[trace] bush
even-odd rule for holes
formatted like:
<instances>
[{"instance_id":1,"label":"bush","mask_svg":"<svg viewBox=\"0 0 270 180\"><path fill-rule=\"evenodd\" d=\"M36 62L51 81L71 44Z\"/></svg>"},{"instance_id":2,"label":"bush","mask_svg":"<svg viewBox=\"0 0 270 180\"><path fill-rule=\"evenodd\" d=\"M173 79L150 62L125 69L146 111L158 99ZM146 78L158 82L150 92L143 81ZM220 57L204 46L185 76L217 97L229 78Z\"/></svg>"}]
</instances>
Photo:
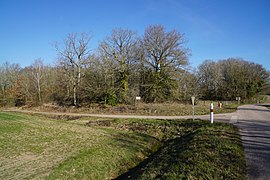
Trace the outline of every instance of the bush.
<instances>
[{"instance_id":1,"label":"bush","mask_svg":"<svg viewBox=\"0 0 270 180\"><path fill-rule=\"evenodd\" d=\"M104 99L105 104L107 104L113 106L117 105L117 98L115 93L111 91L110 91L106 93L105 92Z\"/></svg>"}]
</instances>

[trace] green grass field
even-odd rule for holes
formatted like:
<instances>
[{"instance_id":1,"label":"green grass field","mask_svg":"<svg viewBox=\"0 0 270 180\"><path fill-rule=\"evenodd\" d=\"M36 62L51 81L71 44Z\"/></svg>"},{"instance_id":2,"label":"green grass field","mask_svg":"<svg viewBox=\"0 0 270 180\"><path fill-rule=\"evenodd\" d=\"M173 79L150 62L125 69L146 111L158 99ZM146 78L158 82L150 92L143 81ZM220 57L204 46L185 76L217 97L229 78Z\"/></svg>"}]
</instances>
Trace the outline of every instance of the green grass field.
<instances>
[{"instance_id":1,"label":"green grass field","mask_svg":"<svg viewBox=\"0 0 270 180\"><path fill-rule=\"evenodd\" d=\"M231 125L217 123L212 126L204 121L180 120L167 121L159 120L121 119L108 119L82 118L68 121L64 119L59 120L41 116L16 113L6 113L0 112L0 179L110 179L115 178L124 179L129 176L135 179L164 178L181 179L197 179L201 178L206 179L216 178L221 179L244 179L245 171L243 149L237 128Z\"/></svg>"},{"instance_id":2,"label":"green grass field","mask_svg":"<svg viewBox=\"0 0 270 180\"><path fill-rule=\"evenodd\" d=\"M47 177L50 179L59 178L63 179L70 178L110 179L124 172L145 158L150 153L153 146L156 146L160 143L152 137L124 131L112 130L108 131L101 128L94 128L86 126L78 120L78 123L73 121L53 120L37 116L33 116L11 113L0 113L0 179L20 179L43 178Z\"/></svg>"}]
</instances>

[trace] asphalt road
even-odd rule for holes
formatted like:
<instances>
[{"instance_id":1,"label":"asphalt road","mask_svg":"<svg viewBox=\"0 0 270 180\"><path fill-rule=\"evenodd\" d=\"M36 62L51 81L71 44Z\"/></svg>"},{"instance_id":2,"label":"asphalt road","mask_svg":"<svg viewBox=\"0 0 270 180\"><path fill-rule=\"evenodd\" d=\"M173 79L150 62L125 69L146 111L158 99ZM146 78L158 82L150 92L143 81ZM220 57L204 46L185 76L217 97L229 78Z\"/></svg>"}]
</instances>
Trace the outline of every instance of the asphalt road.
<instances>
[{"instance_id":1,"label":"asphalt road","mask_svg":"<svg viewBox=\"0 0 270 180\"><path fill-rule=\"evenodd\" d=\"M245 150L245 154L247 169L247 180L270 180L270 110L265 107L266 106L270 107L270 104L265 104L263 105L243 105L238 108L237 112L233 113L225 114L218 114L214 115L214 121L219 121L228 122L233 124L239 127L242 139L242 142ZM204 116L198 116L198 118L205 119L210 119Z\"/></svg>"},{"instance_id":2,"label":"asphalt road","mask_svg":"<svg viewBox=\"0 0 270 180\"><path fill-rule=\"evenodd\" d=\"M270 180L270 111L266 107L259 105L246 105L239 107L237 112L232 117L230 121L239 127L241 132L243 145L244 145L246 162L247 166L247 179L253 180L255 179L266 180Z\"/></svg>"},{"instance_id":3,"label":"asphalt road","mask_svg":"<svg viewBox=\"0 0 270 180\"><path fill-rule=\"evenodd\" d=\"M234 124L239 127L241 132L243 145L244 145L246 162L247 166L247 179L254 180L270 180L270 110L265 107L261 105L243 105L238 108L237 112L225 114L214 114L214 121L221 121ZM131 118L154 119L188 119L193 117L191 116L147 116L125 115L115 115L93 114L64 113L39 112L27 111L22 111L20 112L32 113L53 114L58 115L62 115L85 116L98 117L121 118ZM195 116L195 118L209 120L209 115L204 115L202 116ZM270 106L270 104L266 104L266 106ZM12 111L18 111L17 109Z\"/></svg>"}]
</instances>

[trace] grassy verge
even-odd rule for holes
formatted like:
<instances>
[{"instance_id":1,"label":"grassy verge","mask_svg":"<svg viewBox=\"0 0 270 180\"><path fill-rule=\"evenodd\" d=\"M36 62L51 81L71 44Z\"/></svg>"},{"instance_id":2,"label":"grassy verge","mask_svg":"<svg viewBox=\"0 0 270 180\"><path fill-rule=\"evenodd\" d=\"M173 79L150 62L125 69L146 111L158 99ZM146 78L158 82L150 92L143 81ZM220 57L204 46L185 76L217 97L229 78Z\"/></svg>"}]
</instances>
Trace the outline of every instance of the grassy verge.
<instances>
[{"instance_id":1,"label":"grassy verge","mask_svg":"<svg viewBox=\"0 0 270 180\"><path fill-rule=\"evenodd\" d=\"M152 179L156 178L165 179L244 179L245 173L245 164L243 150L237 128L228 124L217 123L212 126L204 121L180 120L169 120L171 121L157 120L123 119L98 119L94 118L66 119L57 120L46 117L33 115L28 115L16 113L0 113L0 179L93 179L110 179L114 178L123 179L129 178L136 179Z\"/></svg>"},{"instance_id":2,"label":"grassy verge","mask_svg":"<svg viewBox=\"0 0 270 180\"><path fill-rule=\"evenodd\" d=\"M229 135L225 132L227 128L221 127L213 129L209 127L205 127L199 129L192 133L186 135L186 136L177 138L167 141L163 147L147 160L125 174L119 177L118 179L126 179L130 178L135 179L194 179L245 179L245 163L243 150L239 141L238 137L233 134Z\"/></svg>"},{"instance_id":3,"label":"grassy verge","mask_svg":"<svg viewBox=\"0 0 270 180\"><path fill-rule=\"evenodd\" d=\"M124 130L142 132L163 141L163 146L159 150L137 166L130 170L126 173L121 175L116 179L238 179L236 180L245 179L245 161L243 148L238 130L235 126L229 124L219 123L212 125L204 121L194 121L190 120L178 121L173 121L143 120L139 121L131 120L122 120L118 120L92 123L89 125L97 124L101 126L108 126Z\"/></svg>"}]
</instances>

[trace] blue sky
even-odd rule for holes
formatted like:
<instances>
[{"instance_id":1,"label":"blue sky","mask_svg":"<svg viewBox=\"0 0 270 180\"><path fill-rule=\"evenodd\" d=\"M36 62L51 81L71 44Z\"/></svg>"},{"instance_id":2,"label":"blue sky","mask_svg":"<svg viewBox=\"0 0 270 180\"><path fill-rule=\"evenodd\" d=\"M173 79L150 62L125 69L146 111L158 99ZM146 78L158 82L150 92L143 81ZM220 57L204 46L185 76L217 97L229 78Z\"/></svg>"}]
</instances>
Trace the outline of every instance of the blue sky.
<instances>
[{"instance_id":1,"label":"blue sky","mask_svg":"<svg viewBox=\"0 0 270 180\"><path fill-rule=\"evenodd\" d=\"M186 47L191 49L190 63L192 67L196 67L207 59L217 60L232 57L238 57L261 64L270 71L270 0L106 0L36 0L0 0L0 64L6 61L13 63L18 63L23 66L27 66L34 62L35 59L41 58L48 64L53 64L57 58L56 52L52 45L56 41L61 42L69 33L80 32L91 33L93 37L89 47L94 50L100 41L110 34L113 28L127 28L136 31L142 35L146 26L157 24L163 24L167 30L175 29L181 33L185 34L187 40Z\"/></svg>"}]
</instances>

